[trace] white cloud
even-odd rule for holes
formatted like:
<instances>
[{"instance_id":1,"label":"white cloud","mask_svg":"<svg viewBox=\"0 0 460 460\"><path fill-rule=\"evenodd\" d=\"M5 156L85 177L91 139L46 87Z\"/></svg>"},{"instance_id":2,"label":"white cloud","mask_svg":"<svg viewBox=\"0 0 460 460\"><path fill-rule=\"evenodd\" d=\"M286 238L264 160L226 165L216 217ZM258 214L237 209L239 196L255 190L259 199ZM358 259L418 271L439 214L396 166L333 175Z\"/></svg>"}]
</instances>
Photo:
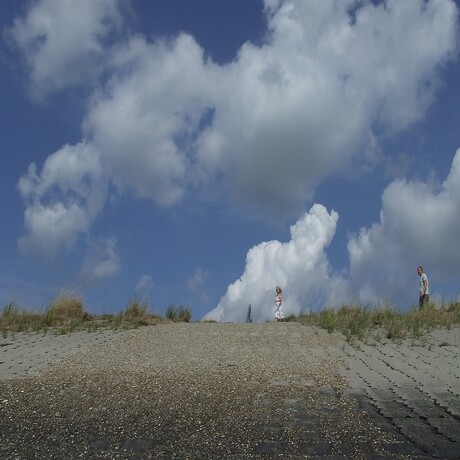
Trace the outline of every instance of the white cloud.
<instances>
[{"instance_id":1,"label":"white cloud","mask_svg":"<svg viewBox=\"0 0 460 460\"><path fill-rule=\"evenodd\" d=\"M21 177L18 183L18 188L26 204L25 217L25 226L28 233L19 240L20 247L24 250L39 253L45 256L52 257L62 248L68 248L72 247L79 233L85 233L89 231L92 223L103 207L107 196L107 184L98 153L91 144L80 143L74 146L66 145L47 159L39 175L36 166L33 162L29 167L27 175Z\"/></svg>"},{"instance_id":2,"label":"white cloud","mask_svg":"<svg viewBox=\"0 0 460 460\"><path fill-rule=\"evenodd\" d=\"M151 290L153 288L154 284L152 277L149 275L142 275L140 279L138 281L135 288L136 293L144 293Z\"/></svg>"},{"instance_id":3,"label":"white cloud","mask_svg":"<svg viewBox=\"0 0 460 460\"><path fill-rule=\"evenodd\" d=\"M288 211L297 209L312 196L316 185L325 177L333 173L347 174L352 164L374 161L376 142L375 124L389 131L401 130L423 117L436 87L438 67L455 51L458 28L456 7L452 2L390 1L375 7L371 2L345 2L289 1L266 1L270 32L266 45L259 47L247 44L242 47L236 60L221 70L220 91L217 95L213 124L199 138L198 158L203 169L224 171L232 194L239 201L270 209ZM353 19L347 10L356 7Z\"/></svg>"},{"instance_id":4,"label":"white cloud","mask_svg":"<svg viewBox=\"0 0 460 460\"><path fill-rule=\"evenodd\" d=\"M265 44L260 47L246 42L234 61L221 67L206 59L204 51L191 36L183 33L172 39L151 41L135 35L125 42L108 44L109 34L120 27L119 1L75 1L41 0L29 9L25 17L16 20L11 33L31 66L34 85L41 93L81 81L92 69L110 71L112 77L92 97L83 125L85 143L72 147L64 146L61 155L53 154L47 161L39 177L34 165L20 182L20 190L27 204L25 223L28 233L20 242L25 247L37 247L43 252L71 246L78 234L87 232L106 200L105 177L123 190L133 190L137 196L152 198L160 206L174 206L187 192L209 197L210 188L218 184L217 200L228 196L239 204L276 212L280 218L299 212L314 195L315 187L330 174L346 174L374 163L377 154L379 135L404 129L423 117L434 93L439 67L457 51L458 19L455 3L445 0L389 0L376 6L372 2L265 0L268 30ZM99 152L96 164L89 163L89 156L75 153L82 145ZM73 162L69 174L60 160L61 156L81 162L80 168ZM102 67L92 65L103 55Z\"/></svg>"},{"instance_id":5,"label":"white cloud","mask_svg":"<svg viewBox=\"0 0 460 460\"><path fill-rule=\"evenodd\" d=\"M205 281L208 276L208 274L202 269L198 267L198 268L195 269L193 273L188 280L187 285L188 288L192 290L196 290L201 288Z\"/></svg>"},{"instance_id":6,"label":"white cloud","mask_svg":"<svg viewBox=\"0 0 460 460\"><path fill-rule=\"evenodd\" d=\"M108 278L113 276L120 272L121 268L120 258L118 252L116 238L112 237L105 240L99 241L92 239L89 244L86 256L82 266L81 273L82 278L86 281L93 281Z\"/></svg>"},{"instance_id":7,"label":"white cloud","mask_svg":"<svg viewBox=\"0 0 460 460\"><path fill-rule=\"evenodd\" d=\"M332 210L329 214L325 207L316 203L312 208L291 227L291 240L286 243L275 241L264 242L252 248L248 251L244 273L239 279L229 286L226 293L216 308L207 314L204 318L220 321L244 321L249 303L252 308L252 317L255 322L274 318L274 292L277 285L281 286L284 292L283 303L285 314L297 314L302 310L315 309L324 304L329 294L327 288L341 281L331 278L329 265L325 250L334 236L339 215Z\"/></svg>"},{"instance_id":8,"label":"white cloud","mask_svg":"<svg viewBox=\"0 0 460 460\"><path fill-rule=\"evenodd\" d=\"M9 36L22 52L29 68L32 93L39 100L50 92L74 85L84 83L98 76L106 64L106 40L115 32L119 31L122 25L122 17L119 10L120 4L119 0L40 0L32 4L24 17L17 18L9 32Z\"/></svg>"},{"instance_id":9,"label":"white cloud","mask_svg":"<svg viewBox=\"0 0 460 460\"><path fill-rule=\"evenodd\" d=\"M193 291L199 295L200 300L205 302L209 301L209 296L207 292L204 287L206 281L210 276L208 272L199 267L197 267L189 278L187 282L187 286L190 291Z\"/></svg>"},{"instance_id":10,"label":"white cloud","mask_svg":"<svg viewBox=\"0 0 460 460\"><path fill-rule=\"evenodd\" d=\"M204 58L204 52L191 36L182 33L172 40L157 40L151 43L139 35L110 48L108 68L113 71L113 77L103 90L94 94L84 125L85 134L95 142L111 172L113 181L122 189L131 189L139 196L152 198L158 205L169 206L178 202L187 191L205 193L218 180L221 191L228 191L232 200L261 209L290 214L303 208L322 179L332 174L346 174L358 164L363 168L366 163L372 166L377 154L378 138L375 126L391 131L401 130L423 117L437 85L437 69L455 52L457 32L456 9L450 1L389 1L376 7L371 3L298 1L266 2L268 32L266 43L262 47L246 43L231 64L219 66Z\"/></svg>"},{"instance_id":11,"label":"white cloud","mask_svg":"<svg viewBox=\"0 0 460 460\"><path fill-rule=\"evenodd\" d=\"M175 40L148 45L142 38L135 37L127 45L119 48L117 55L121 76L114 77L105 93L95 95L84 125L86 134L92 137L109 165L114 180L120 187L132 189L140 196L153 198L158 205L172 205L181 198L190 179L187 176L194 160L190 147L199 124L210 102L208 76L202 50L189 35L180 35Z\"/></svg>"},{"instance_id":12,"label":"white cloud","mask_svg":"<svg viewBox=\"0 0 460 460\"><path fill-rule=\"evenodd\" d=\"M351 291L355 297L363 303L389 300L400 305L406 305L416 301L416 292L413 287L416 267L422 264L431 276L440 281L460 278L460 248L457 242L460 231L460 148L454 158L449 176L440 187L435 184L397 180L390 184L383 193L380 221L368 229L363 229L349 241ZM436 288L433 282L433 292Z\"/></svg>"},{"instance_id":13,"label":"white cloud","mask_svg":"<svg viewBox=\"0 0 460 460\"><path fill-rule=\"evenodd\" d=\"M348 246L350 265L347 275L331 273L325 250L330 243L335 233L338 216L333 210L330 215L322 205L316 203L291 229L291 240L287 243L273 241L261 243L248 251L243 275L229 286L216 308L207 314L204 318L220 321L244 321L248 303L251 307L255 322L273 318L274 287L279 284L283 289L284 307L287 314L356 302L375 306L388 304L405 308L417 301L417 283L416 266L423 265L431 280L431 295L441 296L440 284L460 278L460 247L457 242L460 231L460 149L456 152L448 178L441 184L396 180L387 187L383 194L380 221L369 228L362 228L358 234L350 236Z\"/></svg>"}]
</instances>

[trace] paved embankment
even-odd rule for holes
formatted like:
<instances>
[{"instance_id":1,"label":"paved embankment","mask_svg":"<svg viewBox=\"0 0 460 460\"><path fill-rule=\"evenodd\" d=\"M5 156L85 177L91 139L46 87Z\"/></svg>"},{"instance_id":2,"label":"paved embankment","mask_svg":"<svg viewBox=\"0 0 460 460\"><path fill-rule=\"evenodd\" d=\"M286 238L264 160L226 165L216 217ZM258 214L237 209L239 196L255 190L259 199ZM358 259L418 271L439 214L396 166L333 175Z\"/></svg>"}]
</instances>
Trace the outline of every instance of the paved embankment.
<instances>
[{"instance_id":1,"label":"paved embankment","mask_svg":"<svg viewBox=\"0 0 460 460\"><path fill-rule=\"evenodd\" d=\"M292 323L240 324L167 324L114 334L81 332L59 337L45 334L47 347L34 335L9 336L0 340L0 458L265 458L269 457L330 459L389 458L458 458L460 425L458 407L459 385L459 330L449 331L441 338L432 333L423 345L384 343L349 347L339 335ZM55 358L44 367L52 348ZM56 345L63 338L73 346Z\"/></svg>"},{"instance_id":2,"label":"paved embankment","mask_svg":"<svg viewBox=\"0 0 460 460\"><path fill-rule=\"evenodd\" d=\"M452 330L436 330L416 340L407 339L398 343L383 339L371 346L360 342L355 346L343 347L350 370L345 372L349 385L355 388L351 392L369 416L373 424L389 432L398 433L401 440L410 439L413 443L413 451L409 450L408 454L424 452L430 457L446 459L460 459L460 327Z\"/></svg>"}]
</instances>

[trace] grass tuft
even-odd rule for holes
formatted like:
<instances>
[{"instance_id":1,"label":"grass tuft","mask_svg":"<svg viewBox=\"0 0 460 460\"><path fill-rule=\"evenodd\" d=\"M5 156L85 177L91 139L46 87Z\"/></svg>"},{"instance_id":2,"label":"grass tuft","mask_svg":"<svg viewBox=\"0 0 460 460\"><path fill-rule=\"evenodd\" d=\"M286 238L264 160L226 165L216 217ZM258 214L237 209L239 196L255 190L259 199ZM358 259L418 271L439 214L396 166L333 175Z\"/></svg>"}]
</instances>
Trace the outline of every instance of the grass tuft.
<instances>
[{"instance_id":1,"label":"grass tuft","mask_svg":"<svg viewBox=\"0 0 460 460\"><path fill-rule=\"evenodd\" d=\"M303 324L316 325L330 332L341 331L348 343L352 343L356 340L366 341L372 335L374 340L378 342L382 341L382 335L393 341L399 341L405 338L419 338L424 334L438 327L447 328L460 324L460 302L456 301L446 305L437 305L430 303L421 310L414 308L407 312L403 312L393 309L388 305L375 309L353 305L349 306L344 305L336 310L329 308L317 313L311 313L297 317L297 321Z\"/></svg>"},{"instance_id":2,"label":"grass tuft","mask_svg":"<svg viewBox=\"0 0 460 460\"><path fill-rule=\"evenodd\" d=\"M66 334L78 330L86 330L90 332L100 329L127 329L136 328L140 326L155 325L162 322L163 318L149 312L149 306L147 302L136 300L131 300L119 314L109 314L93 315L85 311L83 300L76 294L62 293L54 299L44 311L37 313L19 307L13 302L6 303L0 315L0 334L5 338L10 333L26 331L41 331L46 332L51 331L57 334ZM192 310L188 307L180 307L174 310L175 320L187 322L191 320Z\"/></svg>"},{"instance_id":3,"label":"grass tuft","mask_svg":"<svg viewBox=\"0 0 460 460\"><path fill-rule=\"evenodd\" d=\"M146 302L138 300L132 300L127 305L123 315L124 318L131 321L134 325L138 325L140 326L145 325L149 325L150 321L149 305Z\"/></svg>"},{"instance_id":4,"label":"grass tuft","mask_svg":"<svg viewBox=\"0 0 460 460\"><path fill-rule=\"evenodd\" d=\"M51 325L55 324L62 325L67 325L71 323L83 322L84 314L85 312L82 299L75 294L65 293L60 293L50 304L45 314L47 321Z\"/></svg>"},{"instance_id":5,"label":"grass tuft","mask_svg":"<svg viewBox=\"0 0 460 460\"><path fill-rule=\"evenodd\" d=\"M176 308L175 306L171 304L167 307L166 312L166 318L173 321L184 322L190 322L192 316L192 312L191 308L187 306L187 307L180 306Z\"/></svg>"},{"instance_id":6,"label":"grass tuft","mask_svg":"<svg viewBox=\"0 0 460 460\"><path fill-rule=\"evenodd\" d=\"M322 328L327 330L330 333L334 332L337 328L337 318L335 313L332 309L329 309L321 311L319 319L319 323ZM310 320L312 319L312 315L308 315L310 316Z\"/></svg>"}]
</instances>

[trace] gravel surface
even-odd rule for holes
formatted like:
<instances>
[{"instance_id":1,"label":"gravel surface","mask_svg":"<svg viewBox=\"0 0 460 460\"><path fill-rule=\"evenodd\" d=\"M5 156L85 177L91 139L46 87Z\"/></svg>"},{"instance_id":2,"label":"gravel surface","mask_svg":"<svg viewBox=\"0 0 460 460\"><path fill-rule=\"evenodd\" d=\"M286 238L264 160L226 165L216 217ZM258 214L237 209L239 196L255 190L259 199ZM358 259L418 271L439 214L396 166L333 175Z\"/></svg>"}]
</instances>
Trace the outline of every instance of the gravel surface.
<instances>
[{"instance_id":1,"label":"gravel surface","mask_svg":"<svg viewBox=\"0 0 460 460\"><path fill-rule=\"evenodd\" d=\"M328 459L431 458L424 450L416 449L409 439L376 423L350 389L345 369L350 370L351 359L341 335L292 323L241 324L196 323L159 325L131 331L109 341L50 363L35 375L0 381L0 459L30 459L219 458L324 458Z\"/></svg>"}]
</instances>

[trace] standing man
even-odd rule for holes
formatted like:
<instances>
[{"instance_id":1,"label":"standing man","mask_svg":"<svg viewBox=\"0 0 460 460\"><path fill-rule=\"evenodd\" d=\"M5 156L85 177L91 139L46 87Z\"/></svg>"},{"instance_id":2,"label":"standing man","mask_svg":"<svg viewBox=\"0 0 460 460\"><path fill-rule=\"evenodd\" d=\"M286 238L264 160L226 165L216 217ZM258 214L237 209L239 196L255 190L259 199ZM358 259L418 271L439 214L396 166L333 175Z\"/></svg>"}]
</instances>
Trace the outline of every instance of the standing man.
<instances>
[{"instance_id":1,"label":"standing man","mask_svg":"<svg viewBox=\"0 0 460 460\"><path fill-rule=\"evenodd\" d=\"M417 270L417 274L418 274L420 278L419 285L419 309L422 309L424 305L426 305L429 301L429 288L427 275L423 272L423 268L422 266L418 266Z\"/></svg>"}]
</instances>

